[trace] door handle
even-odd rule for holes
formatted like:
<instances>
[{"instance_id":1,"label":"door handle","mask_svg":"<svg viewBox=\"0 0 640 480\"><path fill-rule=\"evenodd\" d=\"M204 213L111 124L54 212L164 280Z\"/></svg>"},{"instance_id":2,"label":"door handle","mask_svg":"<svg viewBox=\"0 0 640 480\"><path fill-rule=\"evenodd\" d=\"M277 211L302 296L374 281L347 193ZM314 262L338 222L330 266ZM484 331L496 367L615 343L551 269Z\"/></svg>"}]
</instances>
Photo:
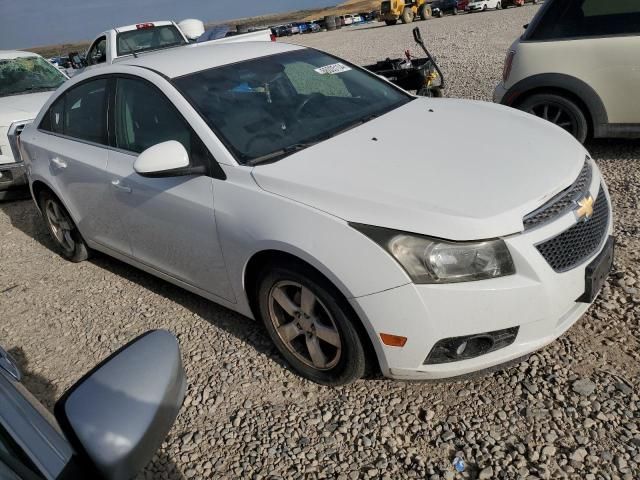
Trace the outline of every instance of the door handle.
<instances>
[{"instance_id":1,"label":"door handle","mask_svg":"<svg viewBox=\"0 0 640 480\"><path fill-rule=\"evenodd\" d=\"M67 163L59 158L55 157L50 159L50 163L51 165L57 167L55 168L63 169L67 168Z\"/></svg>"},{"instance_id":2,"label":"door handle","mask_svg":"<svg viewBox=\"0 0 640 480\"><path fill-rule=\"evenodd\" d=\"M120 180L116 179L115 179L111 181L111 185L115 188L122 191L127 193L131 193L132 192L132 188L125 185L121 184Z\"/></svg>"}]
</instances>

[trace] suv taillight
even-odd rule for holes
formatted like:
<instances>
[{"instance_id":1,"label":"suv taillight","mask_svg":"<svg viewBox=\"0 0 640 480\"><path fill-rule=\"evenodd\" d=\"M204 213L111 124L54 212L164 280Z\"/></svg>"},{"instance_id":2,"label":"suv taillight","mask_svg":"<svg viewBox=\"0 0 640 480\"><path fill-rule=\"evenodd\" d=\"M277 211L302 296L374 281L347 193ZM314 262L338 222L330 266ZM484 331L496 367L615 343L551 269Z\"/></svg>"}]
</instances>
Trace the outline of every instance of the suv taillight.
<instances>
[{"instance_id":1,"label":"suv taillight","mask_svg":"<svg viewBox=\"0 0 640 480\"><path fill-rule=\"evenodd\" d=\"M506 84L510 75L513 63L514 58L516 54L516 52L512 50L507 53L507 54L504 65L503 72L503 82Z\"/></svg>"}]
</instances>

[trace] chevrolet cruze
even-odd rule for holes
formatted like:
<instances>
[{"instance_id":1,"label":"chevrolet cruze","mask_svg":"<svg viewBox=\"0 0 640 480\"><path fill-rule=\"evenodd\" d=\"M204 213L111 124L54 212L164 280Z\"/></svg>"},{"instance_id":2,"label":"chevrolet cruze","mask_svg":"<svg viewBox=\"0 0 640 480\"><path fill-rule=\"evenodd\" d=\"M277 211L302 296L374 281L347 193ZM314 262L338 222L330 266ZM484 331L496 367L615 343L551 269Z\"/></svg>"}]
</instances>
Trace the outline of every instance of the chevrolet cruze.
<instances>
[{"instance_id":1,"label":"chevrolet cruze","mask_svg":"<svg viewBox=\"0 0 640 480\"><path fill-rule=\"evenodd\" d=\"M96 249L261 322L279 350L297 372L321 384L339 385L361 377L367 365L379 368L385 376L400 379L434 379L461 375L513 361L555 340L583 315L598 293L611 266L613 253L611 204L600 171L583 147L563 130L531 115L496 105L471 101L416 98L367 71L318 50L268 42L221 45L199 44L143 55L75 77L58 90L19 139L33 196L62 254L71 261L83 261ZM429 143L405 141L407 125L420 125L431 133ZM462 120L479 127L467 130L464 139L452 143L446 134ZM481 125L492 125L493 131L523 132L492 140Z\"/></svg>"}]
</instances>

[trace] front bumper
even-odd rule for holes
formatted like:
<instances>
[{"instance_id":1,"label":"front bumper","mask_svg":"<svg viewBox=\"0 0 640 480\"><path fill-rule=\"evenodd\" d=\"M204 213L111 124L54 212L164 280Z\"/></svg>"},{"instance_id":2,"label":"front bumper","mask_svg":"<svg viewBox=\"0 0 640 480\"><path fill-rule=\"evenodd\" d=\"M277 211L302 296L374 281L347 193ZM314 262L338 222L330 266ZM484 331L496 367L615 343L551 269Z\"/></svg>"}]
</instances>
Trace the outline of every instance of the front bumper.
<instances>
[{"instance_id":1,"label":"front bumper","mask_svg":"<svg viewBox=\"0 0 640 480\"><path fill-rule=\"evenodd\" d=\"M471 12L478 11L482 11L483 7L483 5L468 5L465 10Z\"/></svg>"},{"instance_id":2,"label":"front bumper","mask_svg":"<svg viewBox=\"0 0 640 480\"><path fill-rule=\"evenodd\" d=\"M0 200L15 198L21 198L28 195L28 189L26 188L28 184L26 173L26 168L23 162L18 163L0 164Z\"/></svg>"},{"instance_id":3,"label":"front bumper","mask_svg":"<svg viewBox=\"0 0 640 480\"><path fill-rule=\"evenodd\" d=\"M604 242L596 253L577 267L564 273L555 272L534 246L555 236L575 225L575 217L572 211L552 223L527 232L504 238L516 266L516 275L488 280L456 284L428 285L409 284L372 295L351 299L351 304L360 317L367 320L383 374L391 378L423 380L455 377L483 370L512 361L537 350L552 342L570 328L588 309L590 305L576 301L585 293L585 269L604 247ZM520 327L515 341L507 347L470 359L438 364L424 364L435 343L443 339L496 331L513 327ZM380 332L408 338L404 347L385 346L379 339ZM594 175L590 189L595 198L600 187L601 175ZM612 234L612 217L609 218L608 235ZM605 186L603 190L610 207L610 200Z\"/></svg>"}]
</instances>

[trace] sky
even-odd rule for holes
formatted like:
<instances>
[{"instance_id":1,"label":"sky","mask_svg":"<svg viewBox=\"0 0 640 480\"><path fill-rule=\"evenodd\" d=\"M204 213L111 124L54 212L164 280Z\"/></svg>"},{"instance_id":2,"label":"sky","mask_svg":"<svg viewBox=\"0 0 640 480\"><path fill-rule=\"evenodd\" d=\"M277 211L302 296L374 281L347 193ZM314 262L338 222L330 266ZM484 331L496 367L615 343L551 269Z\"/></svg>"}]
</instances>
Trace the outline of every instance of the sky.
<instances>
[{"instance_id":1,"label":"sky","mask_svg":"<svg viewBox=\"0 0 640 480\"><path fill-rule=\"evenodd\" d=\"M101 32L113 27L155 20L173 20L178 21L188 18L196 18L208 22L333 5L341 2L339 0L144 0L0 0L0 50L22 48L79 41L90 41Z\"/></svg>"}]
</instances>

